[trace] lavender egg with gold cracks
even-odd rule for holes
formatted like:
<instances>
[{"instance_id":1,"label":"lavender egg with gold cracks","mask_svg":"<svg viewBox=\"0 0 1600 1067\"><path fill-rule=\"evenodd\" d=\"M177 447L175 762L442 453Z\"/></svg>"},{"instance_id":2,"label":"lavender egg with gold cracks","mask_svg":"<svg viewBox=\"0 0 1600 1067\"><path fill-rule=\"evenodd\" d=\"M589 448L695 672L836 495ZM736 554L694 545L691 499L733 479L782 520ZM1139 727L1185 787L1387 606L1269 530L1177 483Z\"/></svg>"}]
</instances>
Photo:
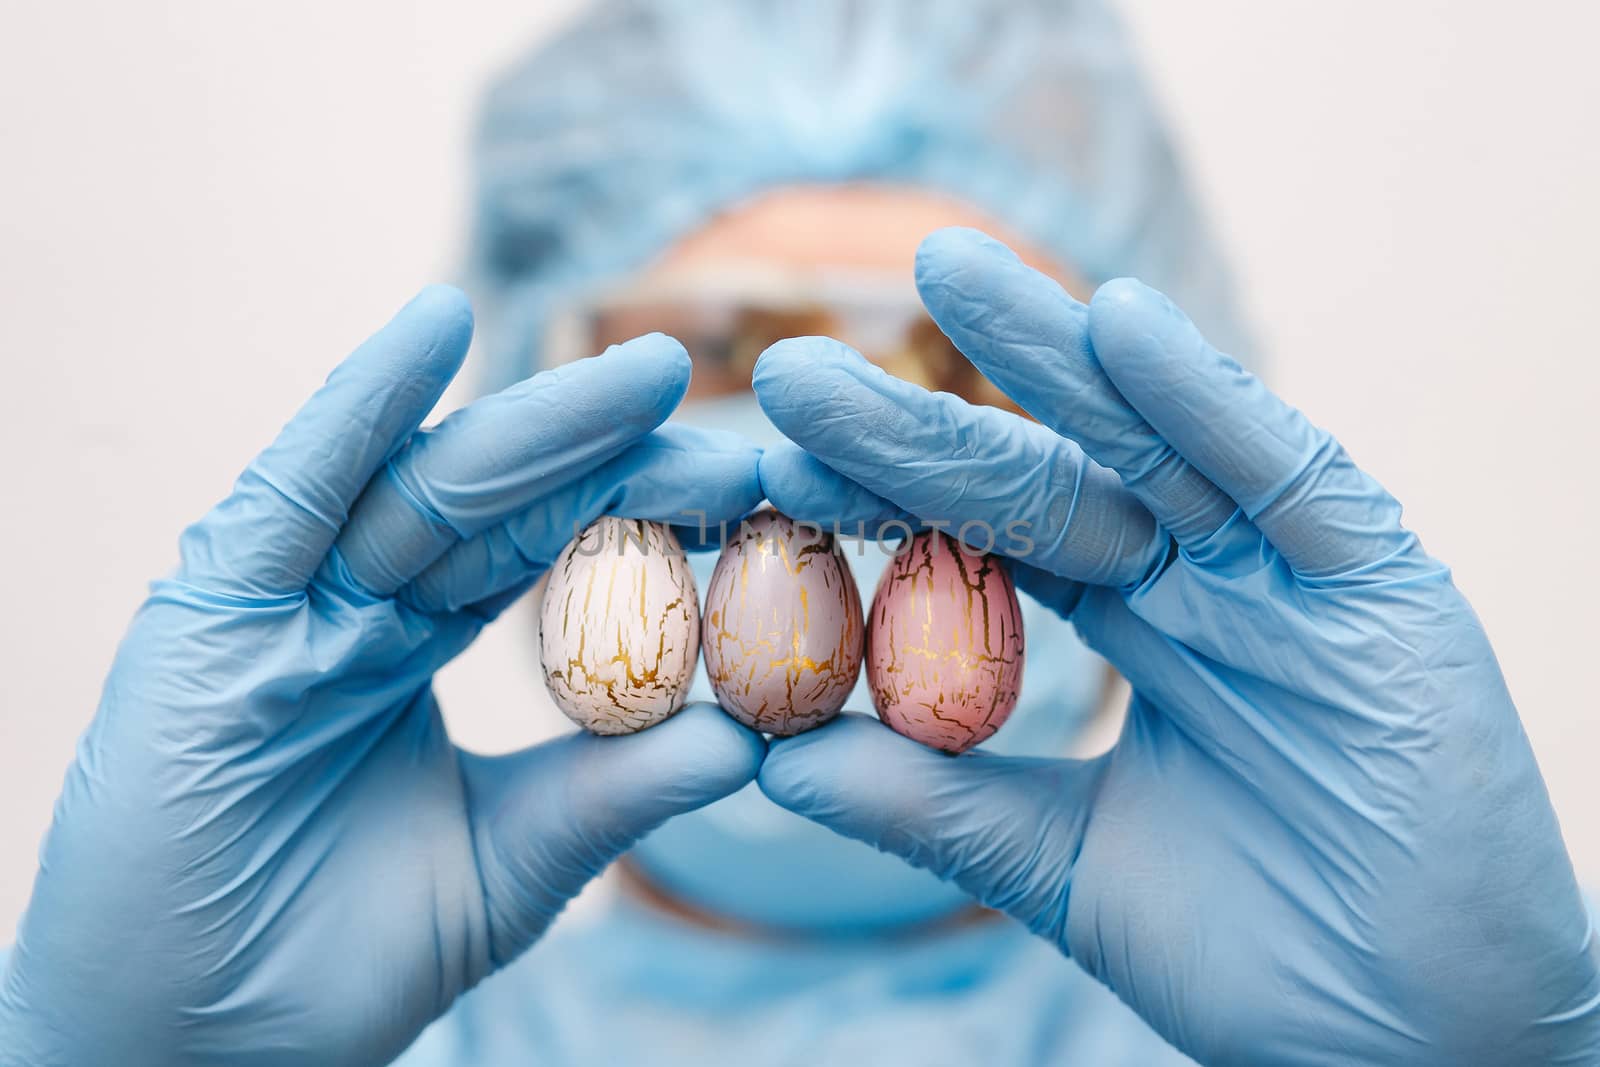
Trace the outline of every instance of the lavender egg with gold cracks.
<instances>
[{"instance_id":1,"label":"lavender egg with gold cracks","mask_svg":"<svg viewBox=\"0 0 1600 1067\"><path fill-rule=\"evenodd\" d=\"M542 603L539 640L544 677L553 700L569 718L591 733L607 735L636 733L680 711L687 698L698 656L700 628L697 591L685 553L669 528L657 523L606 516L589 525L563 551L553 565Z\"/></svg>"},{"instance_id":2,"label":"lavender egg with gold cracks","mask_svg":"<svg viewBox=\"0 0 1600 1067\"><path fill-rule=\"evenodd\" d=\"M708 676L719 703L729 715L756 730L778 735L791 735L816 727L837 715L858 678L863 652L863 617L859 593L847 561L830 534L766 508L743 521L722 550L707 590L701 638Z\"/></svg>"},{"instance_id":3,"label":"lavender egg with gold cracks","mask_svg":"<svg viewBox=\"0 0 1600 1067\"><path fill-rule=\"evenodd\" d=\"M881 577L872 601L867 634L866 668L869 687L878 717L894 730L921 743L952 754L963 752L993 735L1009 717L1018 700L1024 659L1022 611L1009 573L998 557L972 551L944 533L925 531L904 544Z\"/></svg>"}]
</instances>

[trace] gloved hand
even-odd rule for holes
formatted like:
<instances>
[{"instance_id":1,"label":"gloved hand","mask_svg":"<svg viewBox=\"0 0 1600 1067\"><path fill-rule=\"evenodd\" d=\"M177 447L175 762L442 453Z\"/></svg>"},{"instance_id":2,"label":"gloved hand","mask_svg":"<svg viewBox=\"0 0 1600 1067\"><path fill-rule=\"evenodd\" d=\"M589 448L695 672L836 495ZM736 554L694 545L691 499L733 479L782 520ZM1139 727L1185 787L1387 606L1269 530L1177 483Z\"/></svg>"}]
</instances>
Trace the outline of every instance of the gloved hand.
<instances>
[{"instance_id":1,"label":"gloved hand","mask_svg":"<svg viewBox=\"0 0 1600 1067\"><path fill-rule=\"evenodd\" d=\"M417 429L460 365L471 333L471 313L457 291L428 289L344 363L240 479L229 497L183 536L177 573L154 584L119 651L100 706L66 777L30 905L0 987L0 1063L7 1065L386 1064L463 991L525 950L590 878L636 839L669 817L726 795L752 780L765 750L761 738L710 707L691 708L655 728L624 738L573 736L493 759L458 751L445 733L429 680L551 562L575 529L603 512L664 520L689 508L732 519L760 502L755 449L733 435L658 427L685 393L691 367L680 345L655 334L541 375L463 408L432 430Z\"/></svg>"},{"instance_id":2,"label":"gloved hand","mask_svg":"<svg viewBox=\"0 0 1600 1067\"><path fill-rule=\"evenodd\" d=\"M951 522L976 547L1017 519L1028 523L1033 546L1013 568L1020 586L1059 609L1131 683L1134 694L1118 744L1095 760L942 756L858 715L772 745L758 781L775 802L947 877L1059 945L1180 1049L1205 1064L1584 1064L1600 1062L1600 956L1542 780L1483 629L1449 575L1401 525L1400 507L1331 439L1204 339L1162 295L1127 279L1104 285L1086 308L981 233L941 230L920 249L916 281L936 322L981 370L1043 425L900 383L834 341L806 338L774 345L756 366L756 390L774 424L806 450L768 450L760 465L767 496L791 516L826 524L905 518Z\"/></svg>"}]
</instances>

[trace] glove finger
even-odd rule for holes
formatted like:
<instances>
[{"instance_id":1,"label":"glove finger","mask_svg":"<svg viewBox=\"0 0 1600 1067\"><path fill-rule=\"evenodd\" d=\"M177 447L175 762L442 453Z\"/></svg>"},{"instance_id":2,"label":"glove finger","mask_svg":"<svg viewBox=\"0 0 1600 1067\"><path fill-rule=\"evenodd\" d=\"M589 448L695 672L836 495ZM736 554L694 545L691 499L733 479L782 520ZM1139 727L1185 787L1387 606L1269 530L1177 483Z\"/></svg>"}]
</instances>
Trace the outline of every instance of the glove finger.
<instances>
[{"instance_id":1,"label":"glove finger","mask_svg":"<svg viewBox=\"0 0 1600 1067\"><path fill-rule=\"evenodd\" d=\"M862 841L955 883L986 905L1005 912L1063 946L1071 879L1104 761L997 757L974 753L952 758L898 735L874 719L850 713L812 731L772 742L757 781L772 801L845 836Z\"/></svg>"},{"instance_id":2,"label":"glove finger","mask_svg":"<svg viewBox=\"0 0 1600 1067\"><path fill-rule=\"evenodd\" d=\"M1226 529L1226 540L1260 540L1248 527L1228 523L1238 510L1236 503L1178 454L1125 399L1103 371L1089 342L1088 309L1049 277L1025 265L1006 245L974 229L952 228L935 232L922 243L916 257L916 280L922 300L940 329L990 380L1048 428L1079 443L1090 457L1111 469L1180 544L1201 554L1223 551L1212 539Z\"/></svg>"},{"instance_id":3,"label":"glove finger","mask_svg":"<svg viewBox=\"0 0 1600 1067\"><path fill-rule=\"evenodd\" d=\"M454 611L516 586L541 573L583 528L603 514L665 522L702 522L710 527L739 518L758 506L763 496L756 471L761 451L736 433L670 425L662 426L586 476L559 489L496 526L452 546L399 592L402 600L425 612Z\"/></svg>"},{"instance_id":4,"label":"glove finger","mask_svg":"<svg viewBox=\"0 0 1600 1067\"><path fill-rule=\"evenodd\" d=\"M729 795L754 779L766 749L761 736L732 720L713 705L699 704L639 733L609 738L577 733L506 757L461 756L490 927L490 949L494 967L504 966L529 946L575 894L611 861L667 819Z\"/></svg>"},{"instance_id":5,"label":"glove finger","mask_svg":"<svg viewBox=\"0 0 1600 1067\"><path fill-rule=\"evenodd\" d=\"M448 286L431 286L417 295L383 328L343 361L268 447L243 472L229 496L182 536L180 577L191 584L234 595L280 597L303 591L343 527L350 507L386 458L411 434L437 402L465 358L472 332L472 313L464 295Z\"/></svg>"},{"instance_id":6,"label":"glove finger","mask_svg":"<svg viewBox=\"0 0 1600 1067\"><path fill-rule=\"evenodd\" d=\"M815 524L836 535L874 540L904 534L906 527L921 528L920 520L895 504L880 497L836 471L793 442L784 441L763 450L759 466L761 487L766 497L776 509L795 520Z\"/></svg>"},{"instance_id":7,"label":"glove finger","mask_svg":"<svg viewBox=\"0 0 1600 1067\"><path fill-rule=\"evenodd\" d=\"M538 584L539 576L535 575L526 578L510 587L483 599L463 606L461 610L478 618L485 626L495 620L535 586Z\"/></svg>"},{"instance_id":8,"label":"glove finger","mask_svg":"<svg viewBox=\"0 0 1600 1067\"><path fill-rule=\"evenodd\" d=\"M922 527L918 519L833 470L791 442L765 449L760 462L761 486L767 498L779 510L798 521L812 523L835 534L870 539L903 534L906 529ZM1013 559L1010 570L1018 588L1063 617L1069 617L1076 606L1086 585Z\"/></svg>"},{"instance_id":9,"label":"glove finger","mask_svg":"<svg viewBox=\"0 0 1600 1067\"><path fill-rule=\"evenodd\" d=\"M546 371L455 412L434 429L417 435L390 461L361 496L335 546L355 583L373 596L388 596L412 579L459 540L472 537L608 461L665 420L687 390L691 366L681 344L654 333L608 349L604 354Z\"/></svg>"},{"instance_id":10,"label":"glove finger","mask_svg":"<svg viewBox=\"0 0 1600 1067\"><path fill-rule=\"evenodd\" d=\"M1311 577L1334 575L1417 551L1416 538L1401 526L1401 507L1376 481L1359 469L1336 440L1272 393L1260 380L1208 344L1189 319L1163 295L1129 278L1104 284L1091 301L1087 324L1094 351L1116 387L1173 447L1233 499L1298 573Z\"/></svg>"},{"instance_id":11,"label":"glove finger","mask_svg":"<svg viewBox=\"0 0 1600 1067\"><path fill-rule=\"evenodd\" d=\"M752 381L763 409L779 430L829 467L928 524L947 523L949 531L975 549L997 551L1075 580L1118 586L1136 585L1167 560L1170 538L1112 472L1088 459L1077 445L1036 424L998 409L976 406L948 394L934 394L887 374L841 343L825 338L802 338L778 342L759 358Z\"/></svg>"}]
</instances>

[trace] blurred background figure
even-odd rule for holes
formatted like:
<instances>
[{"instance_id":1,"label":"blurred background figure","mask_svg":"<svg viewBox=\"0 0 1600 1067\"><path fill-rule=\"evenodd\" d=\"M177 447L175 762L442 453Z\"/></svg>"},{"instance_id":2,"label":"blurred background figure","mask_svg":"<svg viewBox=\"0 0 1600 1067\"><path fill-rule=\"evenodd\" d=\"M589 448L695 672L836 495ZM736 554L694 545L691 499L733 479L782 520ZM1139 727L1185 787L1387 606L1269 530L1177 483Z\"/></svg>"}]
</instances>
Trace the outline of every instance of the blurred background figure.
<instances>
[{"instance_id":1,"label":"blurred background figure","mask_svg":"<svg viewBox=\"0 0 1600 1067\"><path fill-rule=\"evenodd\" d=\"M750 391L755 358L780 338L821 333L850 343L900 377L980 403L1011 406L949 343L920 306L909 269L918 241L939 226L966 225L993 231L1082 300L1108 278L1138 274L1194 310L1207 330L1248 359L1254 351L1231 298L1228 270L1200 215L1118 22L1101 3L740 3L604 3L495 80L478 130L474 278L490 389L653 329L678 337L690 351L695 373L678 421L737 431L765 446L780 441ZM587 1062L1041 1062L1152 1063L1176 1055L1076 966L937 878L777 807L753 784L726 800L668 822L622 862L624 895L603 919L562 933L471 995L418 1044L416 1063L461 1063L519 1057ZM1027 601L1028 660L1020 710L989 749L1011 754L1064 755L1091 730L1104 743L1120 716L1107 669L1054 613ZM875 547L850 556L866 603L887 557ZM716 557L695 556L701 589ZM848 706L871 708L862 680ZM713 700L702 666L694 696ZM627 1023L607 1025L624 1002Z\"/></svg>"}]
</instances>

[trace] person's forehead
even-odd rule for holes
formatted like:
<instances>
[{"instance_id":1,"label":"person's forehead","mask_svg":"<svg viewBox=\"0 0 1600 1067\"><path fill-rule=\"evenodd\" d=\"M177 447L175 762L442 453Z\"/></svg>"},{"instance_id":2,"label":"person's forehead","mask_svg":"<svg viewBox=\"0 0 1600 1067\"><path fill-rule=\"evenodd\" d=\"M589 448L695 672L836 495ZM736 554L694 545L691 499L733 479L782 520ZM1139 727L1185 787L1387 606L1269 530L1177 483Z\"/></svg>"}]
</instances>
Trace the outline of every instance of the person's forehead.
<instances>
[{"instance_id":1,"label":"person's forehead","mask_svg":"<svg viewBox=\"0 0 1600 1067\"><path fill-rule=\"evenodd\" d=\"M1027 262L1055 278L1079 298L1087 295L1075 272L980 209L940 193L914 187L863 183L836 185L798 185L775 189L730 206L664 251L642 275L645 282L748 261L803 271L845 270L910 276L917 246L928 233L943 226L969 226L982 229L1010 245Z\"/></svg>"}]
</instances>

